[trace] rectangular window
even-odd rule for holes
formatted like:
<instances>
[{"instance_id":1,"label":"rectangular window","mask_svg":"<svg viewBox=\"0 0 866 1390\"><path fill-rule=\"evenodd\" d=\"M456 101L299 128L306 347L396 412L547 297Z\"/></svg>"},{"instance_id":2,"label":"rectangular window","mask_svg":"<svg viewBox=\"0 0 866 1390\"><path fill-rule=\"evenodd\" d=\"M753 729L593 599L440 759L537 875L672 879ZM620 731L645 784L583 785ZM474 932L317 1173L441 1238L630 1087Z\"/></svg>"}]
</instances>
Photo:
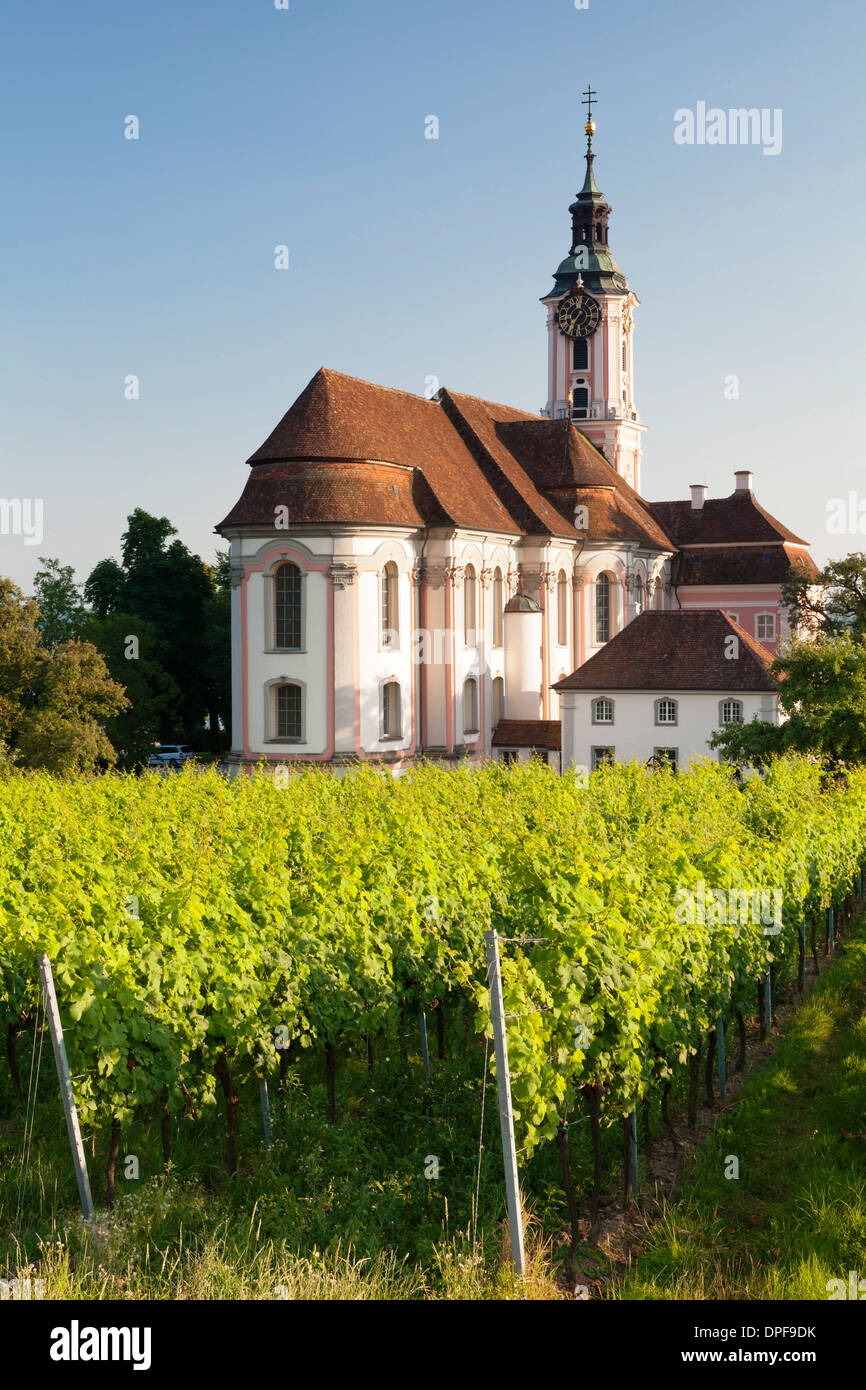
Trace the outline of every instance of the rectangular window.
<instances>
[{"instance_id":1,"label":"rectangular window","mask_svg":"<svg viewBox=\"0 0 866 1390\"><path fill-rule=\"evenodd\" d=\"M657 764L663 766L667 766L676 772L678 765L678 749L666 747L658 747L654 749L654 757Z\"/></svg>"},{"instance_id":2,"label":"rectangular window","mask_svg":"<svg viewBox=\"0 0 866 1390\"><path fill-rule=\"evenodd\" d=\"M720 713L722 726L728 724L741 721L743 716L743 706L741 701L732 699L731 700L722 701Z\"/></svg>"},{"instance_id":3,"label":"rectangular window","mask_svg":"<svg viewBox=\"0 0 866 1390\"><path fill-rule=\"evenodd\" d=\"M591 751L591 767L593 771L600 767L608 765L612 765L615 759L615 749L612 747L593 747Z\"/></svg>"},{"instance_id":4,"label":"rectangular window","mask_svg":"<svg viewBox=\"0 0 866 1390\"><path fill-rule=\"evenodd\" d=\"M662 699L657 702L656 707L656 723L660 725L664 724L673 725L677 724L677 704L674 700Z\"/></svg>"},{"instance_id":5,"label":"rectangular window","mask_svg":"<svg viewBox=\"0 0 866 1390\"><path fill-rule=\"evenodd\" d=\"M759 613L756 619L756 635L759 641L774 641L776 638L776 618L774 613Z\"/></svg>"}]
</instances>

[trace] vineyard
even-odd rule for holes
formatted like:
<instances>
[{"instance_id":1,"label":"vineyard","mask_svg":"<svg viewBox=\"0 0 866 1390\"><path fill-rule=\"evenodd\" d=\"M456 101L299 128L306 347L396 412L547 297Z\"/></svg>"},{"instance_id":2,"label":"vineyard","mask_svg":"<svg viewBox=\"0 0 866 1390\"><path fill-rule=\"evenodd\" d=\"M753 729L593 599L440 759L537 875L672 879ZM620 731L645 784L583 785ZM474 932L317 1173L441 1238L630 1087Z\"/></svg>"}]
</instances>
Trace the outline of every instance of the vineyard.
<instances>
[{"instance_id":1,"label":"vineyard","mask_svg":"<svg viewBox=\"0 0 866 1390\"><path fill-rule=\"evenodd\" d=\"M0 782L0 991L11 1110L19 1119L28 1104L36 1037L42 1022L37 953L51 957L81 1125L105 1140L105 1201L113 1202L126 1135L153 1126L166 1164L180 1135L219 1117L228 1181L239 1183L265 1147L258 1104L261 1079L270 1084L275 1135L304 1146L291 1117L317 1107L333 1133L349 1131L380 1088L403 1086L395 1061L420 1073L420 1019L434 1058L412 1092L390 1091L390 1106L421 1107L441 1139L450 1091L465 1155L478 1148L484 1070L491 1078L484 931L499 932L517 1138L522 1172L556 1178L573 1222L581 1197L599 1198L611 1152L623 1153L623 1124L635 1115L647 1140L655 1122L668 1124L671 1092L695 1096L698 1060L728 1036L732 1068L753 1019L765 1020L777 992L802 985L804 957L822 948L829 911L836 929L846 918L866 854L866 771L829 778L807 761L791 760L739 786L721 766L708 763L679 774L630 766L562 778L539 764L456 772L423 767L395 781L363 767L341 779L320 771L228 781L211 771L65 782L40 775L11 776ZM484 1224L502 1221L495 1087L488 1092L487 1168L478 1211L468 1159L460 1198ZM427 1203L439 1201L420 1154L407 1160ZM365 1100L339 1100L343 1078L364 1076ZM401 1255L411 1242L397 1231L390 1244ZM56 1103L56 1077L45 1075L45 1095Z\"/></svg>"}]
</instances>

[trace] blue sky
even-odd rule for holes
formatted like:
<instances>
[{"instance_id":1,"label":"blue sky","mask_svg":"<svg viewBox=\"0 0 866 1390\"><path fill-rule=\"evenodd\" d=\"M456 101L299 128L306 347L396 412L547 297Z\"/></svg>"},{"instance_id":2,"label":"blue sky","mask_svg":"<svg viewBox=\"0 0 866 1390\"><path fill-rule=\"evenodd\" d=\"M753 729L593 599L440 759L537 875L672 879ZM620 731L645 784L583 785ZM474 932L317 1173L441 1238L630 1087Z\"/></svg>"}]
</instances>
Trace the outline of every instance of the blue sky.
<instances>
[{"instance_id":1,"label":"blue sky","mask_svg":"<svg viewBox=\"0 0 866 1390\"><path fill-rule=\"evenodd\" d=\"M170 517L189 546L210 558L218 542L212 530L243 489L248 458L321 364L421 394L430 374L453 388L537 411L547 399L543 296L570 242L567 208L584 175L581 92L589 80L599 92L596 175L613 209L610 247L642 301L636 320L636 399L646 425L643 493L653 499L687 496L690 482L708 482L711 496L732 491L734 468L753 467L758 500L811 541L817 560L866 546L866 538L827 536L827 502L865 485L861 437L864 183L862 165L864 16L849 0L704 3L593 0L581 11L569 0L292 0L288 12L265 0L149 0L146 5L7 1L0 24L0 122L2 325L0 329L0 496L44 498L46 535L38 548L0 535L0 570L28 588L40 554L57 556L84 577L96 560L117 551L126 516L136 505ZM782 108L783 146L776 158L753 146L679 146L673 140L675 110L708 106ZM274 270L275 245L289 245L290 270ZM124 117L139 116L140 140L124 139ZM425 116L439 117L440 139L424 139ZM124 399L124 379L139 376L140 399ZM739 377L740 400L725 400L725 377Z\"/></svg>"}]
</instances>

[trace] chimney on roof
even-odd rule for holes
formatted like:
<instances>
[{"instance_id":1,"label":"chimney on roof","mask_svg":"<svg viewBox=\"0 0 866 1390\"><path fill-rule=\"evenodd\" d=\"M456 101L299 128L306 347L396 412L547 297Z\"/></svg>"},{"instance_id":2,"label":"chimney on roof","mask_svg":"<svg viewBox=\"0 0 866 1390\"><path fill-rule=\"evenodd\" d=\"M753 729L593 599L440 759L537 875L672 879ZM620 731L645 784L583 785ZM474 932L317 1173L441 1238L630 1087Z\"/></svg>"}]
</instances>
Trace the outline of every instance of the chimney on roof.
<instances>
[{"instance_id":1,"label":"chimney on roof","mask_svg":"<svg viewBox=\"0 0 866 1390\"><path fill-rule=\"evenodd\" d=\"M708 485L703 484L697 485L690 485L691 497L691 510L702 510L705 502L708 489Z\"/></svg>"},{"instance_id":2,"label":"chimney on roof","mask_svg":"<svg viewBox=\"0 0 866 1390\"><path fill-rule=\"evenodd\" d=\"M752 490L753 473L749 470L739 470L735 472L736 488L737 493L743 491L748 492Z\"/></svg>"}]
</instances>

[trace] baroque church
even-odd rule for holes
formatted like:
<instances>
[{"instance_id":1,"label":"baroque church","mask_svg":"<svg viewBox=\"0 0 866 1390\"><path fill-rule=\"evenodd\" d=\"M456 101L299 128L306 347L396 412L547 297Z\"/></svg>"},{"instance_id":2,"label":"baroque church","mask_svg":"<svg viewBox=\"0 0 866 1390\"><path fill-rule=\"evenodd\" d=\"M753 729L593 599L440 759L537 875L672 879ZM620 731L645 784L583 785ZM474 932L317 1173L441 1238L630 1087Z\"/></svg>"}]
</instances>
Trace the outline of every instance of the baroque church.
<instances>
[{"instance_id":1,"label":"baroque church","mask_svg":"<svg viewBox=\"0 0 866 1390\"><path fill-rule=\"evenodd\" d=\"M793 564L817 573L806 545L757 503L749 471L736 472L730 496L712 500L701 483L681 500L651 503L642 497L642 435L635 388L637 299L609 246L610 209L596 181L590 89L585 180L571 206L571 246L544 297L548 346L548 403L540 416L443 388L431 399L321 369L248 462L249 475L241 497L216 530L230 542L232 583L232 745L228 765L286 761L340 765L368 759L400 771L420 757L446 762L539 755L559 766L618 758L614 705L631 711L618 741L631 757L661 751L682 762L671 728L694 724L688 755L705 752L701 722L774 715L769 663L787 629L779 591ZM734 636L748 663L736 672L719 662L719 646ZM650 725L643 740L641 691Z\"/></svg>"}]
</instances>

